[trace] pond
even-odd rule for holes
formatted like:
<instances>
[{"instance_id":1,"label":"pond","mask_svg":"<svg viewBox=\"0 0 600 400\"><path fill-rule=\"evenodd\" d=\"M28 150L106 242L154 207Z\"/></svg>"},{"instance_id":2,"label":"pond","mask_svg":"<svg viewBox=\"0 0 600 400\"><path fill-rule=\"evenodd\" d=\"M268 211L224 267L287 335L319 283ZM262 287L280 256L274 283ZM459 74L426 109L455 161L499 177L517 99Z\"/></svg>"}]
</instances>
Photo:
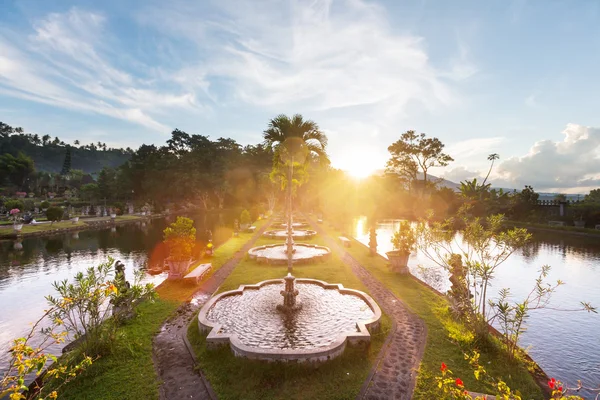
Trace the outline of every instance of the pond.
<instances>
[{"instance_id":1,"label":"pond","mask_svg":"<svg viewBox=\"0 0 600 400\"><path fill-rule=\"evenodd\" d=\"M580 236L559 233L533 232L533 240L528 246L515 253L500 267L492 284L492 290L495 294L502 288L510 288L514 300L522 300L532 289L540 268L544 265L550 265L549 283L560 279L566 283L553 296L549 306L562 309L581 308L580 301L588 301L595 307L600 307L600 238ZM533 311L527 322L528 329L523 335L520 343L549 376L554 377L574 387L580 378L587 387L598 387L600 383L600 315L586 312L568 312L543 309ZM449 288L448 275L438 269L422 253L418 252L410 255L409 264L410 271L444 293ZM392 250L391 237L399 225L399 220L388 220L377 223L377 234L378 252L383 255ZM367 220L363 217L357 219L353 225L354 235L360 242L368 245L369 237ZM418 265L423 265L428 273L424 275Z\"/></svg>"},{"instance_id":2,"label":"pond","mask_svg":"<svg viewBox=\"0 0 600 400\"><path fill-rule=\"evenodd\" d=\"M53 282L71 278L77 273L104 262L110 257L123 262L126 267L126 278L132 281L135 270L147 270L155 266L161 266L167 254L167 250L162 242L162 231L168 223L174 221L173 216L97 230L84 231L46 237L25 238L19 243L12 241L0 241L0 376L6 370L9 357L8 350L12 340L27 333L31 323L36 321L42 314L47 305L45 296L54 293ZM218 217L199 215L191 215L195 222L199 242L202 246L207 238L206 229L211 227L215 244L223 241L227 233L215 227L218 223ZM166 278L166 272L153 276L148 274L144 274L144 282L152 282L157 285ZM60 348L52 349L56 353L60 352Z\"/></svg>"}]
</instances>

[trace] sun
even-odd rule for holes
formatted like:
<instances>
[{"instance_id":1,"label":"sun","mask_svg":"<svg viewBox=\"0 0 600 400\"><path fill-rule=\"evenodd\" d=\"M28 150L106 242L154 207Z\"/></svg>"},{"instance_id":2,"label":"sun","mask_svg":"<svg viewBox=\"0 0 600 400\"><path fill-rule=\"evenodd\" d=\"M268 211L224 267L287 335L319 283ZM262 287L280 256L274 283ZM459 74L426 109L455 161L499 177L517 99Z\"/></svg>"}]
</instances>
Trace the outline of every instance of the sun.
<instances>
[{"instance_id":1,"label":"sun","mask_svg":"<svg viewBox=\"0 0 600 400\"><path fill-rule=\"evenodd\" d=\"M357 146L353 146L350 148L346 148L343 152L333 155L332 160L334 167L344 171L353 178L361 180L371 176L383 170L385 162L380 153L366 145L362 149Z\"/></svg>"},{"instance_id":2,"label":"sun","mask_svg":"<svg viewBox=\"0 0 600 400\"><path fill-rule=\"evenodd\" d=\"M374 174L375 170L375 169L369 167L364 165L361 165L361 163L357 163L357 164L345 169L348 174L353 177L357 179L363 179L368 177Z\"/></svg>"}]
</instances>

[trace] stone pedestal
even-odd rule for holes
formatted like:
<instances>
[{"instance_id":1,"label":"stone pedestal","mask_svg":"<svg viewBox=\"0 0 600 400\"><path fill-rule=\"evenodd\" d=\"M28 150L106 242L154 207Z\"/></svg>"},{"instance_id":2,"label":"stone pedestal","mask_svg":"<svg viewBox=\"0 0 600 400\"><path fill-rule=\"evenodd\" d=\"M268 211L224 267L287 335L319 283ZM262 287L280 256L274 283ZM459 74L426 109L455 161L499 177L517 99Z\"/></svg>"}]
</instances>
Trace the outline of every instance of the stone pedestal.
<instances>
[{"instance_id":1,"label":"stone pedestal","mask_svg":"<svg viewBox=\"0 0 600 400\"><path fill-rule=\"evenodd\" d=\"M397 251L392 251L386 253L391 265L391 270L398 273L403 274L408 274L409 272L408 265L407 265L410 253L405 253Z\"/></svg>"}]
</instances>

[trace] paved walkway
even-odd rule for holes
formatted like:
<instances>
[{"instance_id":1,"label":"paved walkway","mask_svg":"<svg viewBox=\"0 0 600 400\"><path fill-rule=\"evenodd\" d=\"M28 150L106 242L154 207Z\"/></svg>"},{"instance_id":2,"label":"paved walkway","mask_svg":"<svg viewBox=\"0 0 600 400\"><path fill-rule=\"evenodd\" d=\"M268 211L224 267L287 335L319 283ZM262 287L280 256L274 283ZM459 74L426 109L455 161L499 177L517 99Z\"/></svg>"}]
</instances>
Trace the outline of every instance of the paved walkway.
<instances>
[{"instance_id":1,"label":"paved walkway","mask_svg":"<svg viewBox=\"0 0 600 400\"><path fill-rule=\"evenodd\" d=\"M372 296L383 310L393 320L393 329L381 350L374 368L359 394L358 399L372 400L393 399L411 399L414 391L417 371L424 351L427 333L425 324L420 318L410 311L406 305L373 276L356 260L347 253L335 239L327 235L317 224L313 224L316 230L327 239L332 250L337 252L345 263L350 266L354 274L361 279Z\"/></svg>"},{"instance_id":2,"label":"paved walkway","mask_svg":"<svg viewBox=\"0 0 600 400\"><path fill-rule=\"evenodd\" d=\"M174 316L165 322L159 334L155 337L153 346L154 352L153 356L155 368L161 382L159 399L164 400L193 399L212 400L217 399L209 384L198 369L192 356L186 344L187 327L194 314L212 295L226 279L270 223L266 222L237 253L199 287L198 291L194 295L192 301L180 307Z\"/></svg>"}]
</instances>

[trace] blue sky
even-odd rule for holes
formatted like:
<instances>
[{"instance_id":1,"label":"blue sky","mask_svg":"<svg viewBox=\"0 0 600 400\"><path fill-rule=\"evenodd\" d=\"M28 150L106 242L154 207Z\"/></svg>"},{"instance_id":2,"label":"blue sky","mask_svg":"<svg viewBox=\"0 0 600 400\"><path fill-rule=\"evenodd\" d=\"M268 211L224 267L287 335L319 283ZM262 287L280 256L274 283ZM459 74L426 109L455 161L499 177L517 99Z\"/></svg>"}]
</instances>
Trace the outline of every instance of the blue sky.
<instances>
[{"instance_id":1,"label":"blue sky","mask_svg":"<svg viewBox=\"0 0 600 400\"><path fill-rule=\"evenodd\" d=\"M493 175L495 185L514 187L531 184L543 191L582 192L600 186L600 78L600 3L596 1L368 1L364 0L232 1L65 1L0 0L0 120L31 132L59 136L62 140L102 141L111 145L136 147L143 143L164 143L173 128L216 137L232 137L244 144L258 143L269 119L280 113L299 113L318 122L330 139L329 150L334 166L350 170L383 168L388 157L387 146L410 128L440 138L456 161L446 168L430 171L456 181L487 174L487 154L498 153L502 156Z\"/></svg>"}]
</instances>

